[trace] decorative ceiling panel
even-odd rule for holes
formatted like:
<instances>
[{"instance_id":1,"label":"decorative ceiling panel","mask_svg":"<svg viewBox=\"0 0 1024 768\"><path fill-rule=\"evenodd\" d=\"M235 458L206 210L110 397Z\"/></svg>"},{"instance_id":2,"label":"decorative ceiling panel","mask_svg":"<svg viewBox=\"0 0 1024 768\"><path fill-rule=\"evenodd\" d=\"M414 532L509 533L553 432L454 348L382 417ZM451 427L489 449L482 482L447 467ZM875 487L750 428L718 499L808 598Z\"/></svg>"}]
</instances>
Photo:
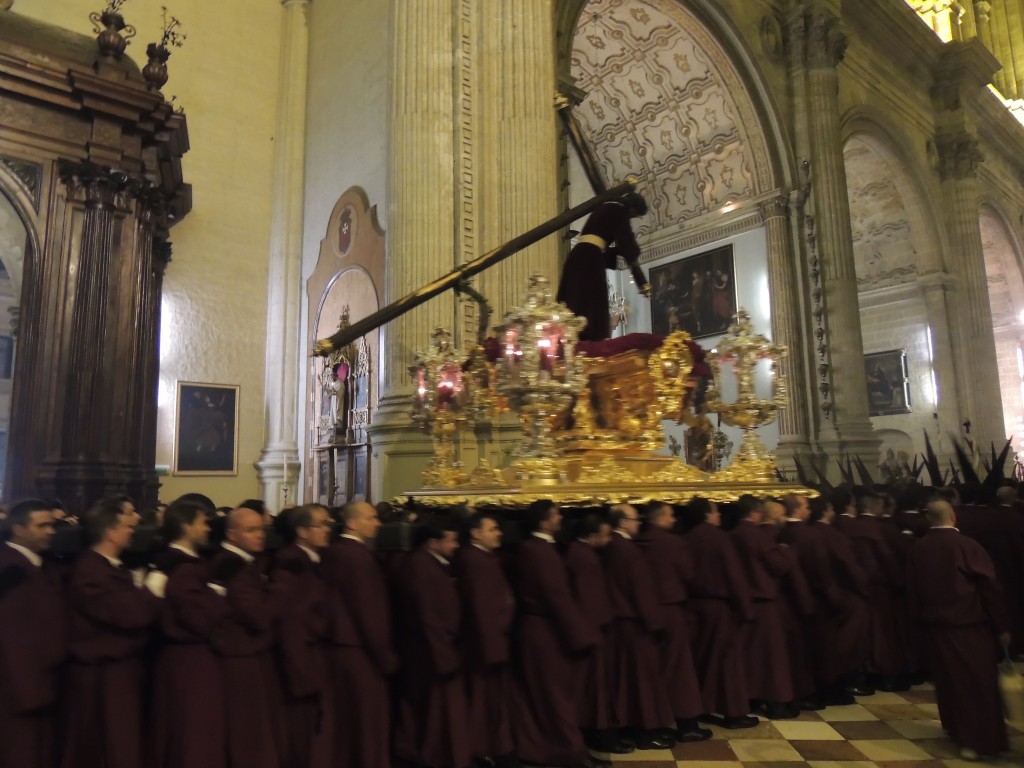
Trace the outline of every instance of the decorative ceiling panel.
<instances>
[{"instance_id":1,"label":"decorative ceiling panel","mask_svg":"<svg viewBox=\"0 0 1024 768\"><path fill-rule=\"evenodd\" d=\"M609 183L616 183L631 174L641 177L640 190L650 204L650 212L636 226L637 235L649 234L752 197L772 188L767 148L751 100L725 51L689 12L675 0L592 0L582 12L574 41L572 72L578 85L589 95L575 113Z\"/></svg>"}]
</instances>

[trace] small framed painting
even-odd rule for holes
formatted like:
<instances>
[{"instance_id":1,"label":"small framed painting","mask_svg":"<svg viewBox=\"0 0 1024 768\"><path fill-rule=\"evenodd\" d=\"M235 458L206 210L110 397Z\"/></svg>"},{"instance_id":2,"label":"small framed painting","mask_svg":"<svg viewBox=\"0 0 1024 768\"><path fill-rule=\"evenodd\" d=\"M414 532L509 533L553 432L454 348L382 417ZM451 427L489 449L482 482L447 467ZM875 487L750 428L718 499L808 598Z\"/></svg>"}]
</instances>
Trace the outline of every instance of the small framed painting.
<instances>
[{"instance_id":1,"label":"small framed painting","mask_svg":"<svg viewBox=\"0 0 1024 768\"><path fill-rule=\"evenodd\" d=\"M890 351L868 354L864 356L870 416L881 416L912 413L911 405L906 350L892 350Z\"/></svg>"},{"instance_id":2,"label":"small framed painting","mask_svg":"<svg viewBox=\"0 0 1024 768\"><path fill-rule=\"evenodd\" d=\"M653 333L664 335L680 330L685 331L695 338L719 335L726 332L733 320L737 307L733 250L732 245L727 245L650 269L652 326Z\"/></svg>"},{"instance_id":3,"label":"small framed painting","mask_svg":"<svg viewBox=\"0 0 1024 768\"><path fill-rule=\"evenodd\" d=\"M179 381L177 387L177 409L173 474L184 476L225 476L238 475L238 431L239 387L235 385L204 384Z\"/></svg>"}]
</instances>

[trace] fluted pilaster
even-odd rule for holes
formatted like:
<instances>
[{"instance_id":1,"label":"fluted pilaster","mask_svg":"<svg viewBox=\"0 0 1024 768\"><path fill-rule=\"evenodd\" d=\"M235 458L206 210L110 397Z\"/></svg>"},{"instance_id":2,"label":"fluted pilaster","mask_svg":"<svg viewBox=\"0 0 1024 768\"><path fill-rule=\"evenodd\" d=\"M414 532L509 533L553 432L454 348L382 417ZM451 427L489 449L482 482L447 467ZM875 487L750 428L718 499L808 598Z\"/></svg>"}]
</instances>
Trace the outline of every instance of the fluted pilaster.
<instances>
[{"instance_id":1,"label":"fluted pilaster","mask_svg":"<svg viewBox=\"0 0 1024 768\"><path fill-rule=\"evenodd\" d=\"M937 427L940 433L957 432L961 417L958 405L961 401L961 393L969 390L970 383L958 376L959 368L954 363L954 344L950 318L955 316L955 280L947 274L931 274L922 277L918 282L924 297L931 336L931 361L936 400L934 413L938 414ZM941 453L952 447L943 441Z\"/></svg>"},{"instance_id":2,"label":"fluted pilaster","mask_svg":"<svg viewBox=\"0 0 1024 768\"><path fill-rule=\"evenodd\" d=\"M799 286L790 228L790 205L787 197L780 196L761 205L760 209L764 221L767 241L768 279L773 308L771 316L773 342L789 347L789 355L779 363L780 374L788 381L789 405L778 414L779 435L779 453L781 459L804 452L809 448L809 424L807 416L807 395L810 385L800 352L802 344Z\"/></svg>"},{"instance_id":3,"label":"fluted pilaster","mask_svg":"<svg viewBox=\"0 0 1024 768\"><path fill-rule=\"evenodd\" d=\"M297 412L298 384L295 371L299 369L299 321L301 306L301 264L303 227L306 89L308 62L308 17L310 0L282 0L283 20L278 85L278 106L275 134L275 149L269 260L265 384L266 441L256 465L262 497L272 509L296 500L299 469ZM287 499L283 487L289 487Z\"/></svg>"},{"instance_id":4,"label":"fluted pilaster","mask_svg":"<svg viewBox=\"0 0 1024 768\"><path fill-rule=\"evenodd\" d=\"M845 54L847 39L840 29L838 16L813 3L806 11L806 67L809 155L813 183L811 188L818 252L820 260L830 368L831 414L836 436L822 440L830 452L861 455L870 467L877 459L877 442L873 436L868 404L849 204L841 142L837 66Z\"/></svg>"}]
</instances>

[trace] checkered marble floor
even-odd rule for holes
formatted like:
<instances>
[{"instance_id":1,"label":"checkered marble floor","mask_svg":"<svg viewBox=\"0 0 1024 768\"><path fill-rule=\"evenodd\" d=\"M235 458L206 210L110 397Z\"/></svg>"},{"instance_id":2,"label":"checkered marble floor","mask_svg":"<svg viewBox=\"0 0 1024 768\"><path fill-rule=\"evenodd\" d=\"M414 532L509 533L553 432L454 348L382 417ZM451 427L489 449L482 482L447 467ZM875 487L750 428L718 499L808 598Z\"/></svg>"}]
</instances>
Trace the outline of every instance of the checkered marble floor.
<instances>
[{"instance_id":1,"label":"checkered marble floor","mask_svg":"<svg viewBox=\"0 0 1024 768\"><path fill-rule=\"evenodd\" d=\"M819 712L803 712L796 720L768 721L763 719L756 728L732 732L712 725L714 736L707 742L677 745L673 750L643 751L613 758L614 763L633 768L822 768L965 768L978 765L993 768L1024 768L1024 731L1010 727L1011 751L998 760L970 763L959 759L959 751L944 734L939 722L934 690L931 685L923 685L903 693L883 693L858 699L855 705L828 708Z\"/></svg>"}]
</instances>

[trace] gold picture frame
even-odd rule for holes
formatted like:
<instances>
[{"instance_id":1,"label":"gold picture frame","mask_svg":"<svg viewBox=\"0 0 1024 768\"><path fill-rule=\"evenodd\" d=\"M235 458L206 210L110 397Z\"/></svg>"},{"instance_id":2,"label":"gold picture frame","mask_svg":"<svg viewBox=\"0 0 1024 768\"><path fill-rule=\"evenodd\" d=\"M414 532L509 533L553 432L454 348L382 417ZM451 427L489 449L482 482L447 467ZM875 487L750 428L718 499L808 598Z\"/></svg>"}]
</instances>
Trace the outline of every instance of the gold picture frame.
<instances>
[{"instance_id":1,"label":"gold picture frame","mask_svg":"<svg viewBox=\"0 0 1024 768\"><path fill-rule=\"evenodd\" d=\"M179 381L177 384L173 476L237 476L238 470L239 386Z\"/></svg>"}]
</instances>

